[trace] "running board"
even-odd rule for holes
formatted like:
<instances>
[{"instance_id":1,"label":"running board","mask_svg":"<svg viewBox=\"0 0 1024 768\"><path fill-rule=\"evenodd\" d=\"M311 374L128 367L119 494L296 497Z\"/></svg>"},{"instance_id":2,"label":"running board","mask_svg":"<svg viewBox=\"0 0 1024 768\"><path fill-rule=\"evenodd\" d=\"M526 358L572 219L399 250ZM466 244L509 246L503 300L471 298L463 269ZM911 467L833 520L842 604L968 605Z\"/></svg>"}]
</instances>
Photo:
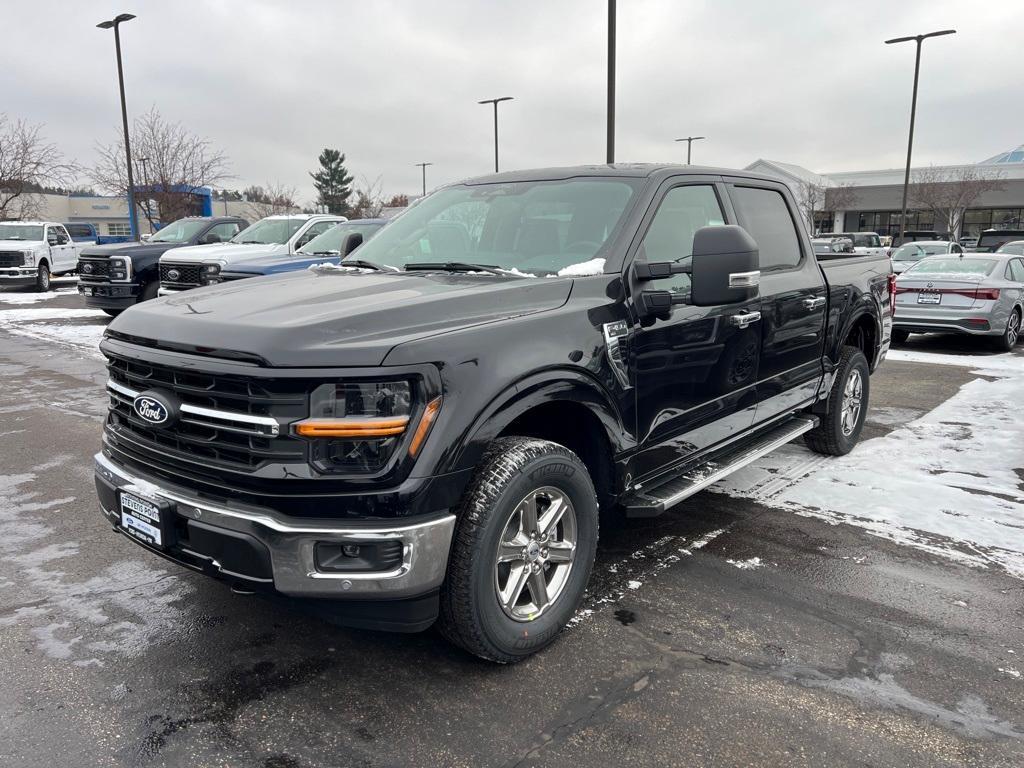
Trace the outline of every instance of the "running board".
<instances>
[{"instance_id":1,"label":"running board","mask_svg":"<svg viewBox=\"0 0 1024 768\"><path fill-rule=\"evenodd\" d=\"M736 447L731 446L714 455L707 461L694 468L688 469L665 481L637 491L622 501L627 517L651 517L659 515L676 504L723 479L735 471L751 463L817 426L819 420L815 417L800 416L792 418L748 440L739 440Z\"/></svg>"}]
</instances>

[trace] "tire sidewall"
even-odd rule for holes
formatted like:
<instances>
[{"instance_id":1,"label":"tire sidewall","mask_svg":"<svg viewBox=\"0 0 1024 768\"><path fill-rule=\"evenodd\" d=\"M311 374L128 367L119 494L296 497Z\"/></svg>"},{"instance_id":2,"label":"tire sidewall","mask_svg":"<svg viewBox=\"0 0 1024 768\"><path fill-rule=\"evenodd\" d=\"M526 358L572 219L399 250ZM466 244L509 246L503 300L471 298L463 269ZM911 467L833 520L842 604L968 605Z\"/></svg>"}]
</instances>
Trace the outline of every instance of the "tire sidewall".
<instances>
[{"instance_id":1,"label":"tire sidewall","mask_svg":"<svg viewBox=\"0 0 1024 768\"><path fill-rule=\"evenodd\" d=\"M862 351L858 350L848 357L845 364L840 371L840 377L836 385L836 392L837 396L831 416L835 421L835 430L836 438L840 442L843 453L849 452L858 442L866 418L870 397L870 368ZM861 375L862 388L861 407L856 425L850 435L843 434L842 425L843 401L846 385L853 371L859 371Z\"/></svg>"},{"instance_id":2,"label":"tire sidewall","mask_svg":"<svg viewBox=\"0 0 1024 768\"><path fill-rule=\"evenodd\" d=\"M1012 351L1019 339L1019 335L1021 332L1021 316L1016 308L1012 310L1002 337L1000 339L1000 344L1004 350ZM1017 338L1011 343L1009 338L1011 325L1015 316L1017 319Z\"/></svg>"},{"instance_id":3,"label":"tire sidewall","mask_svg":"<svg viewBox=\"0 0 1024 768\"><path fill-rule=\"evenodd\" d=\"M45 292L49 290L51 282L51 274L48 265L44 263L38 265L37 270L36 288L37 292Z\"/></svg>"},{"instance_id":4,"label":"tire sidewall","mask_svg":"<svg viewBox=\"0 0 1024 768\"><path fill-rule=\"evenodd\" d=\"M598 530L598 508L593 486L582 463L561 454L551 454L531 459L504 487L482 531L471 575L471 586L476 615L485 636L501 653L513 656L528 656L551 642L573 615L581 600L590 576L596 547ZM507 616L499 605L495 591L494 569L499 541L506 524L516 505L533 490L545 486L556 487L570 499L576 515L577 543L573 566L568 580L554 605L533 621L517 622Z\"/></svg>"}]
</instances>

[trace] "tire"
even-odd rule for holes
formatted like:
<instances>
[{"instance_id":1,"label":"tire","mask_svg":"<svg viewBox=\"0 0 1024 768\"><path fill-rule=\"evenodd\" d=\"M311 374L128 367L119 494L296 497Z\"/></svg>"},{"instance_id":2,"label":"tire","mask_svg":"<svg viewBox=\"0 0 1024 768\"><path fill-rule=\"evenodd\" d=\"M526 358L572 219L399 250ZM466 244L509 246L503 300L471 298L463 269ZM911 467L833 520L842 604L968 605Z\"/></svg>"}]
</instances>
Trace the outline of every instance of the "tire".
<instances>
[{"instance_id":1,"label":"tire","mask_svg":"<svg viewBox=\"0 0 1024 768\"><path fill-rule=\"evenodd\" d=\"M866 357L860 349L846 345L842 351L835 379L827 403L827 410L819 426L803 435L805 442L810 449L820 454L838 456L848 454L858 441L867 412L870 390L870 371ZM847 399L848 389L851 399L856 397L855 409L853 403Z\"/></svg>"},{"instance_id":2,"label":"tire","mask_svg":"<svg viewBox=\"0 0 1024 768\"><path fill-rule=\"evenodd\" d=\"M1018 309L1015 308L1007 322L1007 325L1002 335L997 339L996 344L998 348L1003 351L1012 351L1019 340L1021 325L1021 315Z\"/></svg>"},{"instance_id":3,"label":"tire","mask_svg":"<svg viewBox=\"0 0 1024 768\"><path fill-rule=\"evenodd\" d=\"M104 308L102 311L111 317L116 317L125 310L120 309L116 309Z\"/></svg>"},{"instance_id":4,"label":"tire","mask_svg":"<svg viewBox=\"0 0 1024 768\"><path fill-rule=\"evenodd\" d=\"M598 502L593 484L584 464L572 451L555 443L534 438L510 437L495 440L488 448L460 504L445 582L441 589L440 630L450 641L478 657L501 663L516 663L550 644L573 615L581 601L593 567L598 535ZM541 526L555 502L563 511L549 529L550 538L545 540ZM537 520L532 538L522 531L533 517L529 514L530 500ZM541 581L550 601L544 604L537 599ZM499 542L505 542L503 561L499 562Z\"/></svg>"},{"instance_id":5,"label":"tire","mask_svg":"<svg viewBox=\"0 0 1024 768\"><path fill-rule=\"evenodd\" d=\"M891 341L893 345L901 345L907 342L910 333L904 330L893 329L891 333Z\"/></svg>"},{"instance_id":6,"label":"tire","mask_svg":"<svg viewBox=\"0 0 1024 768\"><path fill-rule=\"evenodd\" d=\"M38 265L35 286L35 290L38 292L47 292L50 290L51 280L51 274L48 266L44 261Z\"/></svg>"}]
</instances>

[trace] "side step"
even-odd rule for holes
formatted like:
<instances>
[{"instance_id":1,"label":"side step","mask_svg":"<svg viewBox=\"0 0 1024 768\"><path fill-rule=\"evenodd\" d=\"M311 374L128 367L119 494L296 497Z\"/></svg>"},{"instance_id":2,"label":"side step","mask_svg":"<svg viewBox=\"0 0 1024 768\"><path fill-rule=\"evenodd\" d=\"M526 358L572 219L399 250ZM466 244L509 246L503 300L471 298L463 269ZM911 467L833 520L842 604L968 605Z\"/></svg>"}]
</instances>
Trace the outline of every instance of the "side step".
<instances>
[{"instance_id":1,"label":"side step","mask_svg":"<svg viewBox=\"0 0 1024 768\"><path fill-rule=\"evenodd\" d=\"M738 440L735 446L728 446L698 466L684 470L664 481L637 491L622 502L628 517L651 517L659 515L676 504L723 479L735 471L751 463L817 426L819 420L815 417L794 417L751 438Z\"/></svg>"}]
</instances>

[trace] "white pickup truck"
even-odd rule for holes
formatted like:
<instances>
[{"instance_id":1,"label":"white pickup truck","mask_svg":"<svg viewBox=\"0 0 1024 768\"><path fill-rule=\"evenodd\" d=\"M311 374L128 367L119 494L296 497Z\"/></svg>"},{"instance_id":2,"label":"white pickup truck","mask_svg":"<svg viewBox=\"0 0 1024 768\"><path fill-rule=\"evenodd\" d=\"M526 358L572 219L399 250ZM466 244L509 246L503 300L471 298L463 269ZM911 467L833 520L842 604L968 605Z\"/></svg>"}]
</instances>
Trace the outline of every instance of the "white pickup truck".
<instances>
[{"instance_id":1,"label":"white pickup truck","mask_svg":"<svg viewBox=\"0 0 1024 768\"><path fill-rule=\"evenodd\" d=\"M0 285L27 285L34 284L37 291L44 292L50 289L51 276L70 273L75 270L81 249L87 244L74 242L62 224L53 222L13 221L0 223Z\"/></svg>"},{"instance_id":2,"label":"white pickup truck","mask_svg":"<svg viewBox=\"0 0 1024 768\"><path fill-rule=\"evenodd\" d=\"M201 286L219 283L221 270L230 264L262 257L278 256L287 257L317 236L348 219L343 216L318 214L298 214L294 215L273 215L260 220L240 232L226 243L178 248L165 254L159 260L160 284L158 295L163 296Z\"/></svg>"}]
</instances>

